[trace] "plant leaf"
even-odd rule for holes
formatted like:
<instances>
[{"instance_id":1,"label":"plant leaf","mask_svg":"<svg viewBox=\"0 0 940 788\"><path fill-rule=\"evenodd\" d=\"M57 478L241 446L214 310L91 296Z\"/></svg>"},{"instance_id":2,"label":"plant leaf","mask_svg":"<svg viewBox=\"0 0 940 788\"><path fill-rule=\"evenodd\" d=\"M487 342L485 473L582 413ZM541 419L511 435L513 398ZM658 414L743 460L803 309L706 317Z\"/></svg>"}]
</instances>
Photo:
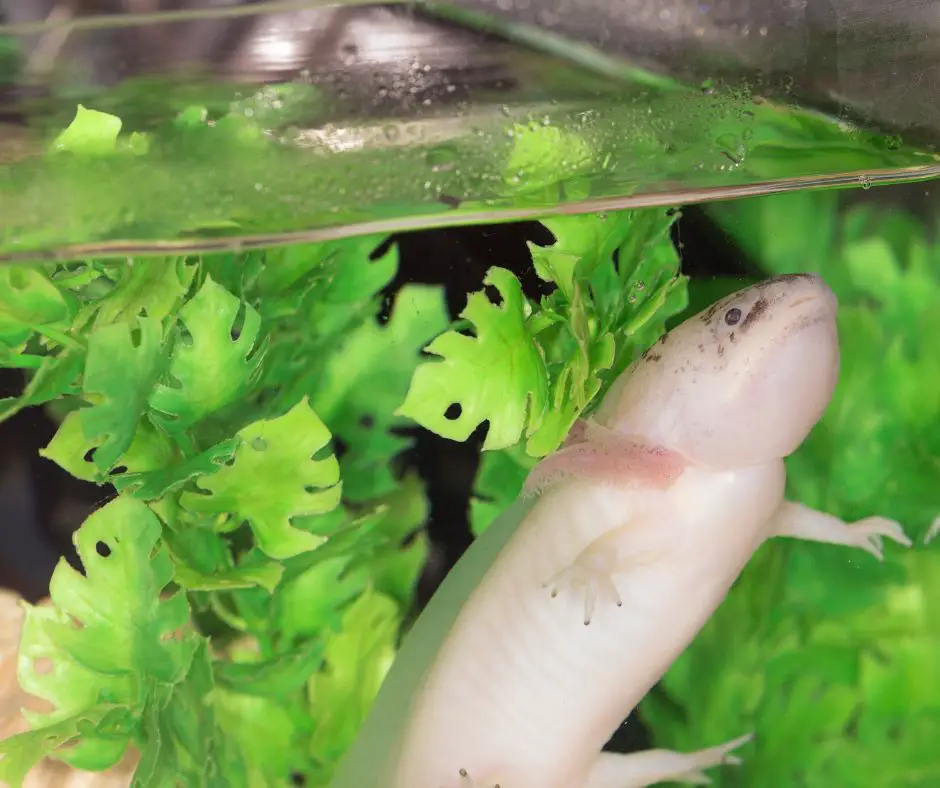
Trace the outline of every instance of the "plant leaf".
<instances>
[{"instance_id":1,"label":"plant leaf","mask_svg":"<svg viewBox=\"0 0 940 788\"><path fill-rule=\"evenodd\" d=\"M98 444L94 457L95 464L103 471L110 470L133 442L136 429L147 408L147 398L165 366L162 331L160 323L149 318L139 318L137 327L122 323L99 328L90 334L83 386L84 397L93 405L80 411L84 433L89 440Z\"/></svg>"},{"instance_id":2,"label":"plant leaf","mask_svg":"<svg viewBox=\"0 0 940 788\"><path fill-rule=\"evenodd\" d=\"M45 357L41 365L31 377L21 396L0 399L0 423L10 418L26 407L43 404L77 392L77 383L86 357L80 349L68 348L58 353Z\"/></svg>"},{"instance_id":3,"label":"plant leaf","mask_svg":"<svg viewBox=\"0 0 940 788\"><path fill-rule=\"evenodd\" d=\"M498 290L502 303L498 306L491 303L484 291L471 294L461 316L473 322L478 336L470 337L451 330L432 341L425 350L443 360L425 362L415 371L406 399L397 412L447 438L464 441L484 421L490 422L483 448L496 449L512 445L539 426L548 402L547 372L540 350L525 326L530 310L517 279L506 269L491 268L484 282Z\"/></svg>"},{"instance_id":4,"label":"plant leaf","mask_svg":"<svg viewBox=\"0 0 940 788\"><path fill-rule=\"evenodd\" d=\"M110 480L116 489L140 500L153 500L162 498L169 493L183 486L192 479L209 476L216 472L234 457L238 446L238 440L234 438L222 442L184 461L172 464L166 463L151 470L137 470L140 466L130 464L134 445L129 450L125 458L129 472L114 476Z\"/></svg>"},{"instance_id":5,"label":"plant leaf","mask_svg":"<svg viewBox=\"0 0 940 788\"><path fill-rule=\"evenodd\" d=\"M248 522L262 551L272 558L286 558L314 548L325 539L298 529L292 525L293 518L326 512L336 507L340 500L339 465L333 454L322 460L313 459L330 441L330 433L304 399L287 413L279 418L254 422L240 431L237 436L241 441L231 465L226 465L211 476L201 476L195 482L203 493L184 493L180 503L187 509L196 513L226 515L235 527L243 521Z\"/></svg>"},{"instance_id":6,"label":"plant leaf","mask_svg":"<svg viewBox=\"0 0 940 788\"><path fill-rule=\"evenodd\" d=\"M117 762L135 730L126 720L139 719L157 687L172 685L185 677L200 639L187 626L189 611L185 598L179 595L161 601L161 592L171 579L173 569L165 549L158 547L161 530L159 520L143 503L120 497L91 515L73 537L85 572L85 577L62 560L53 575L50 588L53 607L27 607L20 647L19 680L25 691L52 704L48 713L23 712L34 731L33 739L49 727L51 736L44 754L48 754L64 741L81 736L81 745L57 755L82 768L102 768ZM3 752L13 752L22 740L16 737L3 743ZM0 776L11 779L7 769L20 769L0 760Z\"/></svg>"},{"instance_id":7,"label":"plant leaf","mask_svg":"<svg viewBox=\"0 0 940 788\"><path fill-rule=\"evenodd\" d=\"M118 136L122 126L121 118L105 113L88 109L79 104L74 118L68 127L57 136L51 147L52 152L68 152L81 155L102 155L111 153L115 150Z\"/></svg>"},{"instance_id":8,"label":"plant leaf","mask_svg":"<svg viewBox=\"0 0 940 788\"><path fill-rule=\"evenodd\" d=\"M207 276L202 287L180 310L179 319L188 331L191 341L179 337L174 345L168 370L172 383L158 383L150 395L149 402L155 412L154 418L168 433L181 432L207 416L244 397L257 376L263 355L258 343L260 316L252 307L244 304ZM237 317L243 308L244 314L243 323L237 336L233 338Z\"/></svg>"},{"instance_id":9,"label":"plant leaf","mask_svg":"<svg viewBox=\"0 0 940 788\"><path fill-rule=\"evenodd\" d=\"M119 322L134 323L142 314L159 322L172 313L188 290L198 267L185 264L185 258L173 258L129 258L119 269L119 279L107 296L95 302L96 313L93 325L98 326Z\"/></svg>"},{"instance_id":10,"label":"plant leaf","mask_svg":"<svg viewBox=\"0 0 940 788\"><path fill-rule=\"evenodd\" d=\"M73 306L41 270L33 267L12 265L0 267L0 348L17 349L35 332L45 327L67 329L73 313Z\"/></svg>"}]
</instances>

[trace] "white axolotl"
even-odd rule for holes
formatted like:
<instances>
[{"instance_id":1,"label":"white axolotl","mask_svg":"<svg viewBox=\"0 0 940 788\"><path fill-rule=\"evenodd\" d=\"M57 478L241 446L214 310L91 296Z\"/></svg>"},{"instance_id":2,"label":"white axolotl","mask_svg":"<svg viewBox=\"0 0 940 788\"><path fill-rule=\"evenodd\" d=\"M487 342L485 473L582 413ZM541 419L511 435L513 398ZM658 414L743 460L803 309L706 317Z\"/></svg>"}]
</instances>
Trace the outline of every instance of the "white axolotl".
<instances>
[{"instance_id":1,"label":"white axolotl","mask_svg":"<svg viewBox=\"0 0 940 788\"><path fill-rule=\"evenodd\" d=\"M714 612L756 549L770 537L783 536L860 548L881 559L882 536L910 546L900 524L877 516L852 524L784 499L784 458L798 448L825 410L838 379L837 298L819 276L783 275L732 294L669 332L617 379L593 417L576 425L564 446L533 469L524 495L496 520L450 572L406 638L359 735L335 775L332 788L637 788L665 781L702 782L705 768L739 760L731 753L750 736L692 753L655 750L627 755L601 752L611 735L693 639Z\"/></svg>"}]
</instances>

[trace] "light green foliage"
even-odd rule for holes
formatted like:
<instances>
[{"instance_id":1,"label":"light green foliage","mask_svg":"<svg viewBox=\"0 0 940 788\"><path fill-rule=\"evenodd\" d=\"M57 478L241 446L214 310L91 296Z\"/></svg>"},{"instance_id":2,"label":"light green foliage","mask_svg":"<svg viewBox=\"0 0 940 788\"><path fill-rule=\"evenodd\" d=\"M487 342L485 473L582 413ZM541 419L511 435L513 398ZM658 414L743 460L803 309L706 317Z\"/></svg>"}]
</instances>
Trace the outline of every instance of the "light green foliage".
<instances>
[{"instance_id":1,"label":"light green foliage","mask_svg":"<svg viewBox=\"0 0 940 788\"><path fill-rule=\"evenodd\" d=\"M170 380L158 384L150 394L149 402L161 427L169 433L185 430L209 415L244 398L259 372L263 356L258 346L258 338L261 319L256 310L242 303L207 276L201 287L177 314L184 330L177 335L167 372ZM235 326L242 311L240 325Z\"/></svg>"},{"instance_id":2,"label":"light green foliage","mask_svg":"<svg viewBox=\"0 0 940 788\"><path fill-rule=\"evenodd\" d=\"M445 437L463 441L484 421L489 422L484 450L506 449L523 440L528 455L542 457L558 447L576 419L591 408L610 381L663 332L665 321L687 305L685 279L678 275L678 258L668 233L674 218L658 208L618 214L559 218L544 222L555 236L555 243L545 248L530 244L535 268L541 278L557 285L557 290L536 306L526 299L517 280L502 268L491 269L485 282L491 289L471 294L461 316L474 327L470 337L455 328L437 338L425 349L443 359L427 362L416 371L407 398L399 411ZM497 293L499 304L490 302Z\"/></svg>"},{"instance_id":3,"label":"light green foliage","mask_svg":"<svg viewBox=\"0 0 940 788\"><path fill-rule=\"evenodd\" d=\"M24 266L5 266L0 269L0 353L12 355L23 350L26 340L35 332L43 333L67 331L74 307L74 301L61 292L40 271Z\"/></svg>"},{"instance_id":4,"label":"light green foliage","mask_svg":"<svg viewBox=\"0 0 940 788\"><path fill-rule=\"evenodd\" d=\"M532 310L516 278L505 269L492 268L483 282L498 291L500 304L492 304L485 291L471 294L461 317L473 323L477 336L466 336L454 330L440 336L427 346L426 351L442 358L440 362L423 364L415 373L406 399L399 409L399 413L448 438L465 441L484 420L490 422L484 448L497 449L514 445L521 437L531 435L540 424L547 405L547 377L541 352L526 326ZM459 408L459 413L447 412L452 407Z\"/></svg>"},{"instance_id":5,"label":"light green foliage","mask_svg":"<svg viewBox=\"0 0 940 788\"><path fill-rule=\"evenodd\" d=\"M663 746L693 747L755 729L756 743L744 751L744 767L715 773L718 785L757 788L783 785L863 787L873 785L935 786L940 778L934 745L940 732L940 625L935 607L940 556L935 545L904 550L888 546L884 565L837 547L780 540L764 546L718 613L665 678L664 689L682 712L653 695L640 709ZM839 215L837 197L831 193L807 193L712 207L712 213L770 274L810 270L822 273L839 296L842 373L835 397L823 420L800 451L788 460L790 496L851 521L874 514L897 518L917 542L939 509L935 483L940 476L940 412L936 316L940 307L940 247L928 243L918 221L860 206Z\"/></svg>"},{"instance_id":6,"label":"light green foliage","mask_svg":"<svg viewBox=\"0 0 940 788\"><path fill-rule=\"evenodd\" d=\"M66 129L57 136L50 146L50 152L57 154L67 153L74 156L103 157L117 152L126 151L133 154L145 153L149 145L147 137L136 132L125 138L118 139L123 125L119 117L78 105L75 117Z\"/></svg>"},{"instance_id":7,"label":"light green foliage","mask_svg":"<svg viewBox=\"0 0 940 788\"><path fill-rule=\"evenodd\" d=\"M117 139L123 122L115 116L89 109L79 104L74 121L54 140L51 149L58 152L65 151L75 154L88 154L97 155L111 153L115 148Z\"/></svg>"},{"instance_id":8,"label":"light green foliage","mask_svg":"<svg viewBox=\"0 0 940 788\"><path fill-rule=\"evenodd\" d=\"M88 310L94 312L95 325L105 325L120 322L132 323L143 313L155 320L160 321L174 313L189 289L197 267L191 264L187 265L184 258L130 259L114 271L105 270L116 278L106 300L91 302ZM92 275L96 280L95 269L87 270L83 273Z\"/></svg>"},{"instance_id":9,"label":"light green foliage","mask_svg":"<svg viewBox=\"0 0 940 788\"><path fill-rule=\"evenodd\" d=\"M90 334L84 373L83 398L92 405L80 412L85 437L98 445L94 455L94 463L102 470L109 471L133 442L138 424L147 411L147 400L153 387L166 367L162 327L157 321L144 317L138 319L136 326L118 323L97 329Z\"/></svg>"},{"instance_id":10,"label":"light green foliage","mask_svg":"<svg viewBox=\"0 0 940 788\"><path fill-rule=\"evenodd\" d=\"M579 135L558 127L534 121L524 124L516 123L511 130L512 148L505 166L505 179L511 192L551 204L558 201L560 181L589 173L597 166L596 153L586 139ZM589 196L591 187L582 179L578 181L565 183L565 193L569 199Z\"/></svg>"},{"instance_id":11,"label":"light green foliage","mask_svg":"<svg viewBox=\"0 0 940 788\"><path fill-rule=\"evenodd\" d=\"M118 760L160 693L185 680L200 640L188 625L189 607L181 594L161 600L161 593L172 578L172 566L165 549L159 546L161 524L143 503L119 498L92 515L76 535L75 543L86 574L85 578L62 560L50 585L53 607L28 607L20 648L19 681L26 691L53 704L51 713L27 715L33 730L0 744L0 776L15 786L38 759L63 743L74 743L67 753L56 754L83 768L105 768Z\"/></svg>"},{"instance_id":12,"label":"light green foliage","mask_svg":"<svg viewBox=\"0 0 940 788\"><path fill-rule=\"evenodd\" d=\"M304 400L280 418L255 422L238 432L239 444L231 464L224 466L211 475L197 478L198 492L185 492L180 503L191 512L222 516L218 526L228 531L247 519L261 550L273 558L286 558L314 548L325 539L297 529L292 524L293 518L323 513L336 507L340 500L339 465L332 453L323 459L314 459L327 445L331 434Z\"/></svg>"}]
</instances>

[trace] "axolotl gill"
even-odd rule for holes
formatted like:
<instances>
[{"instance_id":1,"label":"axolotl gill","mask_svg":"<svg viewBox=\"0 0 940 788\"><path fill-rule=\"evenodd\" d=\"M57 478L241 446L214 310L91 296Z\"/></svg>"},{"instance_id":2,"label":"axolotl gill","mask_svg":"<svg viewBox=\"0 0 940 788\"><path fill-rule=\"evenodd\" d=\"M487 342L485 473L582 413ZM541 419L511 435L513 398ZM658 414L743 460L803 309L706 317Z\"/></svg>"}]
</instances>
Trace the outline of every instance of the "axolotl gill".
<instances>
[{"instance_id":1,"label":"axolotl gill","mask_svg":"<svg viewBox=\"0 0 940 788\"><path fill-rule=\"evenodd\" d=\"M695 752L653 750L623 755L602 751L609 738L708 621L758 547L772 537L788 537L860 548L881 559L883 538L911 545L899 523L876 516L851 524L784 498L784 459L801 445L828 405L838 379L837 298L821 278L810 274L780 276L736 292L675 327L616 379L594 414L575 424L564 445L533 468L521 497L478 538L448 575L406 637L359 735L337 770L330 788L638 788L666 781L701 783L708 767L739 762L735 752L751 734Z\"/></svg>"}]
</instances>

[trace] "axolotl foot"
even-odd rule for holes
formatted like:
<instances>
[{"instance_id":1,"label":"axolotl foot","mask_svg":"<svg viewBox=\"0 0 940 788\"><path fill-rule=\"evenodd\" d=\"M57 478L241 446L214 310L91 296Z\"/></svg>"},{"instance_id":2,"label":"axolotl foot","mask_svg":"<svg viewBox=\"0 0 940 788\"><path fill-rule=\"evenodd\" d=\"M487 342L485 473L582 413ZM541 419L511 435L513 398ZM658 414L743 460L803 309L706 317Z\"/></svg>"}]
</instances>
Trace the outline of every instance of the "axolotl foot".
<instances>
[{"instance_id":1,"label":"axolotl foot","mask_svg":"<svg viewBox=\"0 0 940 788\"><path fill-rule=\"evenodd\" d=\"M633 530L629 524L611 530L591 543L575 558L571 565L563 569L543 583L543 587L550 590L552 599L564 592L576 592L583 589L584 595L583 623L586 627L591 623L595 615L598 598L602 599L612 606L621 607L623 602L613 577L636 566L640 562L648 559L650 555L640 555L626 547Z\"/></svg>"},{"instance_id":2,"label":"axolotl foot","mask_svg":"<svg viewBox=\"0 0 940 788\"><path fill-rule=\"evenodd\" d=\"M598 596L603 596L618 607L622 607L622 600L611 575L608 571L579 562L559 572L542 586L551 589L551 597L555 599L564 588L584 588L585 597L583 623L586 627L592 622Z\"/></svg>"}]
</instances>

